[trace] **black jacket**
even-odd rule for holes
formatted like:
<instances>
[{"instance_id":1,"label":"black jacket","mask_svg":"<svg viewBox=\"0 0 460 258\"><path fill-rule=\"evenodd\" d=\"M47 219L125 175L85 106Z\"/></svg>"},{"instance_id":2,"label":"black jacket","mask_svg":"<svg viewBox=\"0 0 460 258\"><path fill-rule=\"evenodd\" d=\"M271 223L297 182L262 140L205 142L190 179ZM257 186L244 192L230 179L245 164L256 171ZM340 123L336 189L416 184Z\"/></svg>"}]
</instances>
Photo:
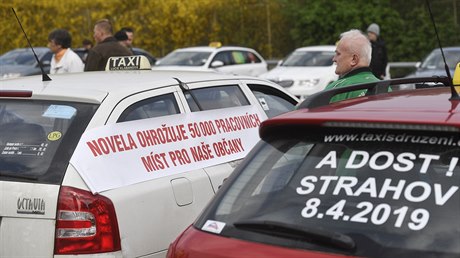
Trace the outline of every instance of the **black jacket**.
<instances>
[{"instance_id":1,"label":"black jacket","mask_svg":"<svg viewBox=\"0 0 460 258\"><path fill-rule=\"evenodd\" d=\"M370 67L372 71L377 78L382 79L382 77L386 75L386 67L388 63L387 50L385 44L385 42L380 38L379 37L375 43L371 41L372 49L372 56L371 60Z\"/></svg>"},{"instance_id":2,"label":"black jacket","mask_svg":"<svg viewBox=\"0 0 460 258\"><path fill-rule=\"evenodd\" d=\"M113 37L109 37L99 43L94 47L90 49L86 60L85 67L84 71L101 71L105 70L106 64L109 58L113 56L129 56L134 54L129 49L123 46Z\"/></svg>"}]
</instances>

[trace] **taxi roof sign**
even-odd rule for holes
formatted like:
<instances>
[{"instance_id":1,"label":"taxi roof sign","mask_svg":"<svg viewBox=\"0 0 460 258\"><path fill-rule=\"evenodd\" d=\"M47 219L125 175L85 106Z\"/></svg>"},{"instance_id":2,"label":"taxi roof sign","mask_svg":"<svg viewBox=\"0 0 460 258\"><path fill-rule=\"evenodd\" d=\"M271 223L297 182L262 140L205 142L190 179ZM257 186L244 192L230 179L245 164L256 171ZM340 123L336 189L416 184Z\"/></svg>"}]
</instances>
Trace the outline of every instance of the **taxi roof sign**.
<instances>
[{"instance_id":1,"label":"taxi roof sign","mask_svg":"<svg viewBox=\"0 0 460 258\"><path fill-rule=\"evenodd\" d=\"M141 55L135 55L131 56L124 56L110 57L108 61L107 62L105 70L107 71L124 70L150 70L151 68L150 62L148 60L145 56Z\"/></svg>"},{"instance_id":2,"label":"taxi roof sign","mask_svg":"<svg viewBox=\"0 0 460 258\"><path fill-rule=\"evenodd\" d=\"M217 41L213 41L215 42L211 42L209 43L209 47L219 48L222 47L222 43Z\"/></svg>"},{"instance_id":3,"label":"taxi roof sign","mask_svg":"<svg viewBox=\"0 0 460 258\"><path fill-rule=\"evenodd\" d=\"M453 85L458 94L460 91L460 63L457 63L456 66L454 73L453 80Z\"/></svg>"}]
</instances>

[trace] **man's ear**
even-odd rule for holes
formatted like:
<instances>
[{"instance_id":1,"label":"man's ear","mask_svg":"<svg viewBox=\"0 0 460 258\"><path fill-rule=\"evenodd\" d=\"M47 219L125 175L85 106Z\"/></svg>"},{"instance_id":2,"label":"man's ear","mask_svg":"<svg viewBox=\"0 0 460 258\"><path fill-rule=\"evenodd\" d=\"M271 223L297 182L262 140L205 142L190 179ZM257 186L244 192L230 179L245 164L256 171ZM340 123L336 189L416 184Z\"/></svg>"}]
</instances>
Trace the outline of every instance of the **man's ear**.
<instances>
[{"instance_id":1,"label":"man's ear","mask_svg":"<svg viewBox=\"0 0 460 258\"><path fill-rule=\"evenodd\" d=\"M359 64L359 56L357 54L353 54L352 57L351 64L353 67Z\"/></svg>"}]
</instances>

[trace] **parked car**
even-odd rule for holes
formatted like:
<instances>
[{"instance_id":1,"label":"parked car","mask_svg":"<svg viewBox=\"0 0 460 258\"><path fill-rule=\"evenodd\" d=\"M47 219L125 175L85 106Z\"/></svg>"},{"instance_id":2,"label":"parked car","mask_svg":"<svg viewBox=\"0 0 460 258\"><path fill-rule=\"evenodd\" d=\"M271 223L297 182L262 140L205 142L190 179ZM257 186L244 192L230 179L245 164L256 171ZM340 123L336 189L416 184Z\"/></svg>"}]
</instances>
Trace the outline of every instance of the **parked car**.
<instances>
[{"instance_id":1,"label":"parked car","mask_svg":"<svg viewBox=\"0 0 460 258\"><path fill-rule=\"evenodd\" d=\"M297 99L274 83L257 78L200 72L155 71L147 70L128 70L141 63L142 57L113 57L109 62L110 71L62 74L49 76L53 79L42 83L40 76L32 76L2 80L0 90L0 235L0 257L164 257L170 242L194 220L225 179L257 141L258 124L265 119L294 109Z\"/></svg>"},{"instance_id":2,"label":"parked car","mask_svg":"<svg viewBox=\"0 0 460 258\"><path fill-rule=\"evenodd\" d=\"M417 70L405 77L416 77L439 76L447 76L445 68L445 65L440 49L436 48L426 56L422 62L419 62L416 64ZM449 47L443 48L444 55L446 59L446 62L449 68L451 75L453 75L457 63L460 62L460 45L455 47Z\"/></svg>"},{"instance_id":3,"label":"parked car","mask_svg":"<svg viewBox=\"0 0 460 258\"><path fill-rule=\"evenodd\" d=\"M148 51L141 48L133 47L132 50L134 55L142 55L146 57L149 61L152 67L153 66L154 66L157 60L157 58L155 57L149 52Z\"/></svg>"},{"instance_id":4,"label":"parked car","mask_svg":"<svg viewBox=\"0 0 460 258\"><path fill-rule=\"evenodd\" d=\"M177 49L157 61L155 66L151 69L158 70L194 70L217 71L223 73L238 75L244 75L257 76L267 71L267 63L261 55L253 49L243 47L229 46L203 46L201 47L192 47Z\"/></svg>"},{"instance_id":5,"label":"parked car","mask_svg":"<svg viewBox=\"0 0 460 258\"><path fill-rule=\"evenodd\" d=\"M170 245L167 258L211 258L262 257L269 258L288 257L292 258L319 257L327 258L352 257L460 257L460 189L460 170L458 162L460 151L460 107L460 98L447 78L424 78L386 81L357 85L320 92L309 97L294 111L264 121L260 128L261 140L225 182L222 187L197 220ZM387 92L389 87L397 83L415 83L430 82L446 87ZM331 98L337 94L367 89L367 96L330 103Z\"/></svg>"},{"instance_id":6,"label":"parked car","mask_svg":"<svg viewBox=\"0 0 460 258\"><path fill-rule=\"evenodd\" d=\"M41 70L31 49L29 48L18 48L7 52L0 56L0 79L13 78L17 77L41 74ZM37 56L43 66L45 73L49 73L51 60L53 54L48 47L35 47L34 49Z\"/></svg>"},{"instance_id":7,"label":"parked car","mask_svg":"<svg viewBox=\"0 0 460 258\"><path fill-rule=\"evenodd\" d=\"M334 73L336 65L332 60L334 56L336 47L332 45L326 45L322 46L313 46L298 48L279 63L276 67L260 76L262 78L268 79L280 85L299 98L304 99L310 95L324 89L329 83L338 79L338 75Z\"/></svg>"}]
</instances>

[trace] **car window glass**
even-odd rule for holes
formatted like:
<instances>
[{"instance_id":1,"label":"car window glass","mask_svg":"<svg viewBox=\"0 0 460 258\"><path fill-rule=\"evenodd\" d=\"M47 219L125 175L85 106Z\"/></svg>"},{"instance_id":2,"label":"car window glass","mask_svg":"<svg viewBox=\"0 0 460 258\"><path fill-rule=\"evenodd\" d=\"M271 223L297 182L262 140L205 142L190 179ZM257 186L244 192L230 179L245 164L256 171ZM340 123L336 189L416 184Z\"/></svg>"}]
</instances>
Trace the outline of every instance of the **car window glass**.
<instances>
[{"instance_id":1,"label":"car window glass","mask_svg":"<svg viewBox=\"0 0 460 258\"><path fill-rule=\"evenodd\" d=\"M447 65L450 69L454 69L456 66L459 61L460 63L460 52L452 51L445 56ZM441 67L444 67L444 63L443 66Z\"/></svg>"},{"instance_id":2,"label":"car window glass","mask_svg":"<svg viewBox=\"0 0 460 258\"><path fill-rule=\"evenodd\" d=\"M146 99L133 104L128 107L120 116L117 122L124 122L163 116L181 113L173 93L169 93L171 94L167 94Z\"/></svg>"},{"instance_id":3,"label":"car window glass","mask_svg":"<svg viewBox=\"0 0 460 258\"><path fill-rule=\"evenodd\" d=\"M266 87L259 85L254 84L250 84L249 87L254 94L257 99L265 112L269 118L276 116L283 113L291 111L295 109L296 102L289 96L284 93L273 88Z\"/></svg>"},{"instance_id":4,"label":"car window glass","mask_svg":"<svg viewBox=\"0 0 460 258\"><path fill-rule=\"evenodd\" d=\"M254 53L247 51L242 52L244 53L245 57L245 63L261 63L261 59L254 54Z\"/></svg>"},{"instance_id":5,"label":"car window glass","mask_svg":"<svg viewBox=\"0 0 460 258\"><path fill-rule=\"evenodd\" d=\"M455 133L350 129L304 128L291 128L279 133L260 147L236 176L227 190L207 218L231 225L240 221L266 221L283 223L295 227L326 230L345 234L353 238L357 246L354 255L365 257L390 257L396 250L408 258L419 252L443 254L458 254L460 250L457 239L460 229L457 216L460 212L460 169L457 163L460 152L458 148L459 136ZM236 233L240 239L248 236L247 232L235 230L229 226L220 234L231 237ZM258 239L263 242L275 241L259 233ZM298 241L293 241L290 245L297 247ZM285 238L283 243L289 245L289 238ZM443 241L436 241L442 235ZM364 248L370 245L378 248Z\"/></svg>"},{"instance_id":6,"label":"car window glass","mask_svg":"<svg viewBox=\"0 0 460 258\"><path fill-rule=\"evenodd\" d=\"M227 86L223 86L209 87L197 89L194 89L185 93L186 99L192 111L200 111L217 109L240 106L249 105L249 101L248 101L238 85L229 85Z\"/></svg>"},{"instance_id":7,"label":"car window glass","mask_svg":"<svg viewBox=\"0 0 460 258\"><path fill-rule=\"evenodd\" d=\"M232 57L234 61L234 64L242 64L246 63L246 59L244 54L240 51L233 51L232 53Z\"/></svg>"},{"instance_id":8,"label":"car window glass","mask_svg":"<svg viewBox=\"0 0 460 258\"><path fill-rule=\"evenodd\" d=\"M74 148L96 109L96 105L51 101L40 101L0 100L0 180L11 180L58 184L62 179Z\"/></svg>"},{"instance_id":9,"label":"car window glass","mask_svg":"<svg viewBox=\"0 0 460 258\"><path fill-rule=\"evenodd\" d=\"M21 51L16 52L12 51L12 52L7 53L1 57L1 61L0 61L2 64L23 65L31 65L35 63L36 63L35 57L34 57L32 52L28 51Z\"/></svg>"},{"instance_id":10,"label":"car window glass","mask_svg":"<svg viewBox=\"0 0 460 258\"><path fill-rule=\"evenodd\" d=\"M221 61L225 64L223 65L230 65L234 64L233 57L232 59L231 53L233 52L227 51L222 51L218 53L214 56L214 57L212 61Z\"/></svg>"},{"instance_id":11,"label":"car window glass","mask_svg":"<svg viewBox=\"0 0 460 258\"><path fill-rule=\"evenodd\" d=\"M421 67L421 68L430 69L434 69L443 67L443 64L441 63L442 59L441 56L441 52L438 50L436 50L429 54L429 55L422 64Z\"/></svg>"},{"instance_id":12,"label":"car window glass","mask_svg":"<svg viewBox=\"0 0 460 258\"><path fill-rule=\"evenodd\" d=\"M286 59L282 64L282 66L331 66L333 63L334 51L296 51L289 55Z\"/></svg>"},{"instance_id":13,"label":"car window glass","mask_svg":"<svg viewBox=\"0 0 460 258\"><path fill-rule=\"evenodd\" d=\"M212 52L206 52L198 51L200 52L188 51L176 51L169 54L157 62L156 65L163 66L175 65L184 66L201 66L205 64L211 53Z\"/></svg>"}]
</instances>

